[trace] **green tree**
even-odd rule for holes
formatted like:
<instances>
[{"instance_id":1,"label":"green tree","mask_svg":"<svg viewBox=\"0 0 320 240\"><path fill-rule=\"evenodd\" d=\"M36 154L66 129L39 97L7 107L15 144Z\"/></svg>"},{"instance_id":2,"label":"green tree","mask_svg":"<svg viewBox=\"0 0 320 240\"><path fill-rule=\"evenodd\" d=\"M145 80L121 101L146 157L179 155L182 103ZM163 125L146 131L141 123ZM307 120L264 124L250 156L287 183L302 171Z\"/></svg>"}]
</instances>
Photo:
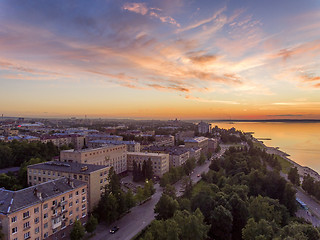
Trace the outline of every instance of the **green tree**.
<instances>
[{"instance_id":1,"label":"green tree","mask_svg":"<svg viewBox=\"0 0 320 240\"><path fill-rule=\"evenodd\" d=\"M252 218L250 218L247 223L245 227L242 231L242 236L243 240L255 240L259 239L264 240L272 240L275 235L274 229L271 223L270 223L264 219L262 219L258 222L257 222Z\"/></svg>"},{"instance_id":2,"label":"green tree","mask_svg":"<svg viewBox=\"0 0 320 240\"><path fill-rule=\"evenodd\" d=\"M129 189L126 194L125 197L127 209L129 209L135 206L136 204L136 202L133 194L131 189Z\"/></svg>"},{"instance_id":3,"label":"green tree","mask_svg":"<svg viewBox=\"0 0 320 240\"><path fill-rule=\"evenodd\" d=\"M113 193L115 195L121 191L121 186L119 177L114 170L114 169L112 166L109 171L108 178L108 179L109 184L107 186L107 190L109 193Z\"/></svg>"},{"instance_id":4,"label":"green tree","mask_svg":"<svg viewBox=\"0 0 320 240\"><path fill-rule=\"evenodd\" d=\"M176 198L176 189L173 185L167 184L165 187L164 191L162 192L165 194L169 196L174 199Z\"/></svg>"},{"instance_id":5,"label":"green tree","mask_svg":"<svg viewBox=\"0 0 320 240\"><path fill-rule=\"evenodd\" d=\"M179 206L178 201L165 194L162 194L161 198L160 199L156 205L154 211L157 215L156 218L159 219L163 219L165 220L172 217L174 215L175 211L179 209Z\"/></svg>"},{"instance_id":6,"label":"green tree","mask_svg":"<svg viewBox=\"0 0 320 240\"><path fill-rule=\"evenodd\" d=\"M137 202L141 203L144 199L144 191L142 187L141 189L140 185L137 189L137 192L135 196Z\"/></svg>"},{"instance_id":7,"label":"green tree","mask_svg":"<svg viewBox=\"0 0 320 240\"><path fill-rule=\"evenodd\" d=\"M73 240L79 240L83 238L85 234L85 230L80 221L78 220L76 220L73 227L71 232L70 233L70 239Z\"/></svg>"},{"instance_id":8,"label":"green tree","mask_svg":"<svg viewBox=\"0 0 320 240\"><path fill-rule=\"evenodd\" d=\"M36 164L41 163L46 161L46 160L39 158L32 158L28 161L23 163L22 164L19 170L18 177L19 180L21 185L24 187L26 187L28 186L27 173L27 166Z\"/></svg>"},{"instance_id":9,"label":"green tree","mask_svg":"<svg viewBox=\"0 0 320 240\"><path fill-rule=\"evenodd\" d=\"M308 193L312 195L314 195L314 180L309 174L305 176L304 176L302 184L302 188Z\"/></svg>"},{"instance_id":10,"label":"green tree","mask_svg":"<svg viewBox=\"0 0 320 240\"><path fill-rule=\"evenodd\" d=\"M288 174L288 178L291 182L294 186L295 185L299 186L300 184L300 174L299 176L297 167L292 168L290 169Z\"/></svg>"},{"instance_id":11,"label":"green tree","mask_svg":"<svg viewBox=\"0 0 320 240\"><path fill-rule=\"evenodd\" d=\"M5 236L3 232L2 231L2 226L0 226L0 240L4 240L5 238Z\"/></svg>"},{"instance_id":12,"label":"green tree","mask_svg":"<svg viewBox=\"0 0 320 240\"><path fill-rule=\"evenodd\" d=\"M212 211L211 216L211 224L210 235L214 236L214 239L224 239L228 240L231 239L231 235L233 218L231 212L227 209L221 205L219 205Z\"/></svg>"},{"instance_id":13,"label":"green tree","mask_svg":"<svg viewBox=\"0 0 320 240\"><path fill-rule=\"evenodd\" d=\"M101 199L98 204L97 211L99 217L99 221L100 220L107 222L108 224L113 222L118 218L119 214L117 210L118 209L118 205L116 197L111 193L110 193L107 192L102 195Z\"/></svg>"},{"instance_id":14,"label":"green tree","mask_svg":"<svg viewBox=\"0 0 320 240\"><path fill-rule=\"evenodd\" d=\"M98 224L98 222L97 218L96 218L92 215L91 215L88 220L85 226L86 231L90 233L94 232Z\"/></svg>"},{"instance_id":15,"label":"green tree","mask_svg":"<svg viewBox=\"0 0 320 240\"><path fill-rule=\"evenodd\" d=\"M151 159L149 158L146 163L146 171L145 178L148 179L152 179L153 177L153 169L152 164L153 166Z\"/></svg>"}]
</instances>

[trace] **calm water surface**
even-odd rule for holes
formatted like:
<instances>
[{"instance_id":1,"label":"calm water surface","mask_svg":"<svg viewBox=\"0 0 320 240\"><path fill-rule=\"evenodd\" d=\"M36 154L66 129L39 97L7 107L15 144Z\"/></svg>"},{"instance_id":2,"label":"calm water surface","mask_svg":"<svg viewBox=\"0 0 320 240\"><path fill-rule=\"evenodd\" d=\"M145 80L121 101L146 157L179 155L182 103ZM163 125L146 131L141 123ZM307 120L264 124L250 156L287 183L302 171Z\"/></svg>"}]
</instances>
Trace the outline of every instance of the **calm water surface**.
<instances>
[{"instance_id":1,"label":"calm water surface","mask_svg":"<svg viewBox=\"0 0 320 240\"><path fill-rule=\"evenodd\" d=\"M229 129L233 127L246 132L254 132L254 137L259 138L271 138L271 140L262 140L267 146L278 147L283 151L289 154L289 158L303 166L308 166L320 173L320 123L278 123L236 122L232 124L224 122L212 122L213 127L217 125L220 128Z\"/></svg>"}]
</instances>

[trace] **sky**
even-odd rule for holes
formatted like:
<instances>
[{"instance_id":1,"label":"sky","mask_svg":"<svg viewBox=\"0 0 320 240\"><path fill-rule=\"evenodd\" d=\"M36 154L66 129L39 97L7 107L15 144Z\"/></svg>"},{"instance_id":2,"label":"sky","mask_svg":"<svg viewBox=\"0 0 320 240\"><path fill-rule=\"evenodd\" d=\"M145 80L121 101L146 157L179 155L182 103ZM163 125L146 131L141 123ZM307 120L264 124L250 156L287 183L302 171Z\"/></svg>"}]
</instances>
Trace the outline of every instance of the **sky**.
<instances>
[{"instance_id":1,"label":"sky","mask_svg":"<svg viewBox=\"0 0 320 240\"><path fill-rule=\"evenodd\" d=\"M111 0L85 0L1 0L0 5L0 115L25 117L96 117L109 118L186 119L277 119L281 118L320 119L320 0L266 0L161 0L139 1Z\"/></svg>"}]
</instances>

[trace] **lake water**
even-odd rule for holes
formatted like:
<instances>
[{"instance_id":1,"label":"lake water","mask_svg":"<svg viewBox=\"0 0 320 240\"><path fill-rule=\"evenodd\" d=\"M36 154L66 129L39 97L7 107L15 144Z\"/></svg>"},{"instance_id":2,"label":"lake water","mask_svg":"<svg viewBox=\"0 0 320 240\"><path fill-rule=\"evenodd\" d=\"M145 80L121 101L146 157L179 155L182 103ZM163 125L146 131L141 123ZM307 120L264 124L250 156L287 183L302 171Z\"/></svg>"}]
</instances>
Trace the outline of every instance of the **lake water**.
<instances>
[{"instance_id":1,"label":"lake water","mask_svg":"<svg viewBox=\"0 0 320 240\"><path fill-rule=\"evenodd\" d=\"M303 166L307 166L320 173L320 123L296 123L266 122L236 122L232 123L222 122L212 122L213 127L217 125L220 128L229 129L233 127L244 132L254 132L254 138L269 138L272 140L262 140L266 146L276 147L290 155L289 158Z\"/></svg>"}]
</instances>

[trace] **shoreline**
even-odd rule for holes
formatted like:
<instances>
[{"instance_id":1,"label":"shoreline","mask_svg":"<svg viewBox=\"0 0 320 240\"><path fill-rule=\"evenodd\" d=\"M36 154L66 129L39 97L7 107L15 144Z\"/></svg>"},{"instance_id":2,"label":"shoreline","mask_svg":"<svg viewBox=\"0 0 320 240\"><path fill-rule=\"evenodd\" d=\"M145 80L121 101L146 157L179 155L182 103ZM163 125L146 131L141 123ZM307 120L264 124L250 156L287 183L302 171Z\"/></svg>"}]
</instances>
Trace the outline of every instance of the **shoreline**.
<instances>
[{"instance_id":1,"label":"shoreline","mask_svg":"<svg viewBox=\"0 0 320 240\"><path fill-rule=\"evenodd\" d=\"M315 180L320 181L320 176L318 172L307 166L303 166L299 164L293 160L287 157L291 156L290 155L283 151L282 151L277 147L271 147L267 146L264 142L257 139L252 136L252 139L256 142L262 144L267 153L277 155L284 159L293 165L293 167L297 167L300 178L302 178L306 175L308 174L315 179Z\"/></svg>"}]
</instances>

